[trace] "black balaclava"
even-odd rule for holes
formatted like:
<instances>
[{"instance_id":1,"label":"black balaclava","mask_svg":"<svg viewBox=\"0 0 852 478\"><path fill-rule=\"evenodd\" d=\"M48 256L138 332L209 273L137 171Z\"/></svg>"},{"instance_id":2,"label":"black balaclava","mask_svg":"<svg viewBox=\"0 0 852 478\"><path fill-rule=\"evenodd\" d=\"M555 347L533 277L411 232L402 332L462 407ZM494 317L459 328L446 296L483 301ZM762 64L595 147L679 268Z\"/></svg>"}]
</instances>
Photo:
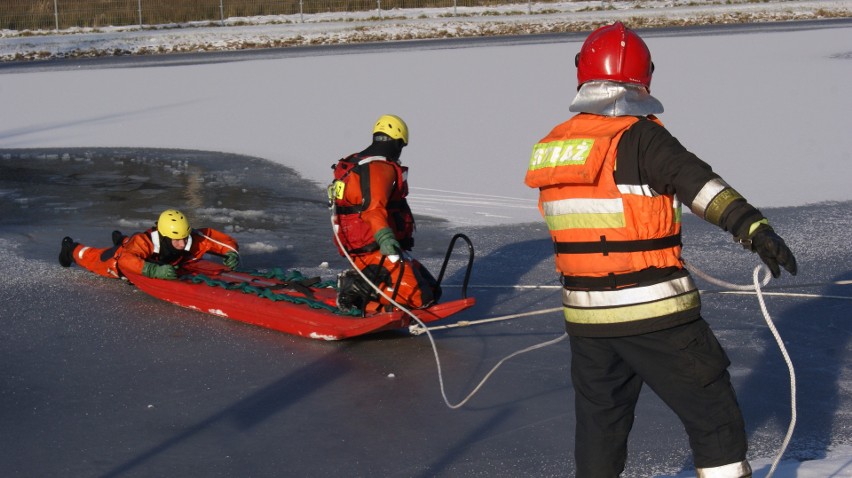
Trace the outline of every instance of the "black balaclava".
<instances>
[{"instance_id":1,"label":"black balaclava","mask_svg":"<svg viewBox=\"0 0 852 478\"><path fill-rule=\"evenodd\" d=\"M161 264L168 264L173 263L177 260L186 256L187 252L183 249L179 250L172 245L172 240L169 238L160 234L160 249L158 261Z\"/></svg>"},{"instance_id":2,"label":"black balaclava","mask_svg":"<svg viewBox=\"0 0 852 478\"><path fill-rule=\"evenodd\" d=\"M359 156L381 156L385 157L389 160L398 162L402 150L405 145L401 139L393 139L382 133L373 134L373 143L360 153Z\"/></svg>"}]
</instances>

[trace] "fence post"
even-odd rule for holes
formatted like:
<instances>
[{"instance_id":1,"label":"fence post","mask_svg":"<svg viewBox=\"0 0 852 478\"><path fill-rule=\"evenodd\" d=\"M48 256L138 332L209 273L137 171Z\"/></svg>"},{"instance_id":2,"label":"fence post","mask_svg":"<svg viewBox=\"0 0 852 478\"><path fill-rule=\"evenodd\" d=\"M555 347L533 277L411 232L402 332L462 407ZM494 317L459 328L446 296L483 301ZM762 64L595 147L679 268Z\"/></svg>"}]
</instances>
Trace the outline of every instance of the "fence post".
<instances>
[{"instance_id":1,"label":"fence post","mask_svg":"<svg viewBox=\"0 0 852 478\"><path fill-rule=\"evenodd\" d=\"M59 29L58 10L58 6L57 4L58 0L54 0L54 10L55 24L55 28L57 32Z\"/></svg>"},{"instance_id":2,"label":"fence post","mask_svg":"<svg viewBox=\"0 0 852 478\"><path fill-rule=\"evenodd\" d=\"M221 0L219 1L220 13L220 22L223 27L224 25L224 15L223 4L223 0Z\"/></svg>"},{"instance_id":3,"label":"fence post","mask_svg":"<svg viewBox=\"0 0 852 478\"><path fill-rule=\"evenodd\" d=\"M142 13L142 0L138 0L138 12L139 26L141 30L143 26Z\"/></svg>"},{"instance_id":4,"label":"fence post","mask_svg":"<svg viewBox=\"0 0 852 478\"><path fill-rule=\"evenodd\" d=\"M383 19L381 5L381 0L377 0L377 7L380 20L382 20Z\"/></svg>"},{"instance_id":5,"label":"fence post","mask_svg":"<svg viewBox=\"0 0 852 478\"><path fill-rule=\"evenodd\" d=\"M303 14L303 0L301 0L299 1L300 13L300 22L303 23L304 23Z\"/></svg>"}]
</instances>

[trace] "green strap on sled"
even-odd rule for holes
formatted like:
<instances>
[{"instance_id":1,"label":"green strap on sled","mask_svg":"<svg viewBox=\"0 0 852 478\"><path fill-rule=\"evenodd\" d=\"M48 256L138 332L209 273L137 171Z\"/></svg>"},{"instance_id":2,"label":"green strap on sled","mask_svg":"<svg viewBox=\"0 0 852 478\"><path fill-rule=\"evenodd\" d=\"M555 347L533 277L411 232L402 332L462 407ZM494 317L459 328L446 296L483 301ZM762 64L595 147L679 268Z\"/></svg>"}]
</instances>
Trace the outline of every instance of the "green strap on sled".
<instances>
[{"instance_id":1,"label":"green strap on sled","mask_svg":"<svg viewBox=\"0 0 852 478\"><path fill-rule=\"evenodd\" d=\"M234 290L249 294L253 294L272 301L284 301L296 304L305 305L315 309L325 309L337 315L350 316L360 316L361 312L357 310L344 312L337 308L326 303L305 297L297 297L284 293L277 293L271 288L255 286L245 282L229 282L212 278L202 274L182 276L180 280L187 280L195 284L202 283L212 287L218 287L228 290ZM287 282L298 283L307 279L298 271L286 271L280 268L274 268L267 272L252 271L247 273L255 276ZM314 285L315 288L336 288L336 283L332 281L325 281Z\"/></svg>"}]
</instances>

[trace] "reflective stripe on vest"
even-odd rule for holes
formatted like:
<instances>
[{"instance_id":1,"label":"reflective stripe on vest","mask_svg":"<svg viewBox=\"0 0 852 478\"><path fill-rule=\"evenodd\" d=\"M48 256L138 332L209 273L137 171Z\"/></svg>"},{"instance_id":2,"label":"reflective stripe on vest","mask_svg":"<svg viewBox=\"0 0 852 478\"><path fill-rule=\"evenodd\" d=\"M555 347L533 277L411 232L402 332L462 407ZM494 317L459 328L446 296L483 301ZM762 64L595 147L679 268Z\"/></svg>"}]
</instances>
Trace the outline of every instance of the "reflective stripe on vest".
<instances>
[{"instance_id":1,"label":"reflective stripe on vest","mask_svg":"<svg viewBox=\"0 0 852 478\"><path fill-rule=\"evenodd\" d=\"M542 203L545 220L550 230L578 229L595 228L599 229L606 228L625 228L623 201L619 198L609 199L596 199L576 198L574 199L564 199Z\"/></svg>"},{"instance_id":2,"label":"reflective stripe on vest","mask_svg":"<svg viewBox=\"0 0 852 478\"><path fill-rule=\"evenodd\" d=\"M678 279L656 284L615 290L597 291L580 291L563 289L563 310L566 322L580 324L611 323L623 323L653 318L700 307L700 298L697 288L689 275Z\"/></svg>"}]
</instances>

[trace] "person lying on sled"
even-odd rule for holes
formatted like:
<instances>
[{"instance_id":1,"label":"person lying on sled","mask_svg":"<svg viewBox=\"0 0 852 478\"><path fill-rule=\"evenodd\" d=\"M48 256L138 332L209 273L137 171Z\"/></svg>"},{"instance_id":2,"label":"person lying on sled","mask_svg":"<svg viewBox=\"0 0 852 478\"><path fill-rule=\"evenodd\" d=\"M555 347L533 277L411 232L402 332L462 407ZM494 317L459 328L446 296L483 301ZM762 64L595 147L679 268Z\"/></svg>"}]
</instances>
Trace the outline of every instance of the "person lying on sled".
<instances>
[{"instance_id":1,"label":"person lying on sled","mask_svg":"<svg viewBox=\"0 0 852 478\"><path fill-rule=\"evenodd\" d=\"M333 167L335 179L329 188L329 198L334 208L336 245L343 256L342 246L360 271L389 297L401 305L411 308L425 308L437 302L441 294L440 287L429 271L407 253L413 246L414 219L406 199L408 193L407 174L408 168L400 165L400 152L408 143L408 127L402 119L393 115L382 115L374 126L372 144L362 151L339 160ZM337 305L343 311L358 309L365 311L391 308L389 301L383 297L354 269L339 274Z\"/></svg>"},{"instance_id":2,"label":"person lying on sled","mask_svg":"<svg viewBox=\"0 0 852 478\"><path fill-rule=\"evenodd\" d=\"M127 236L118 231L112 231L113 248L94 248L74 242L72 238L65 236L62 241L59 262L64 267L70 267L73 262L94 273L111 278L120 278L126 273L135 273L149 278L173 280L177 278L176 268L183 262L200 258L207 253L224 256L223 264L232 270L239 265L238 245L235 239L224 233L210 228L192 229L185 215L178 210L170 209L161 213L155 226L146 231Z\"/></svg>"}]
</instances>

